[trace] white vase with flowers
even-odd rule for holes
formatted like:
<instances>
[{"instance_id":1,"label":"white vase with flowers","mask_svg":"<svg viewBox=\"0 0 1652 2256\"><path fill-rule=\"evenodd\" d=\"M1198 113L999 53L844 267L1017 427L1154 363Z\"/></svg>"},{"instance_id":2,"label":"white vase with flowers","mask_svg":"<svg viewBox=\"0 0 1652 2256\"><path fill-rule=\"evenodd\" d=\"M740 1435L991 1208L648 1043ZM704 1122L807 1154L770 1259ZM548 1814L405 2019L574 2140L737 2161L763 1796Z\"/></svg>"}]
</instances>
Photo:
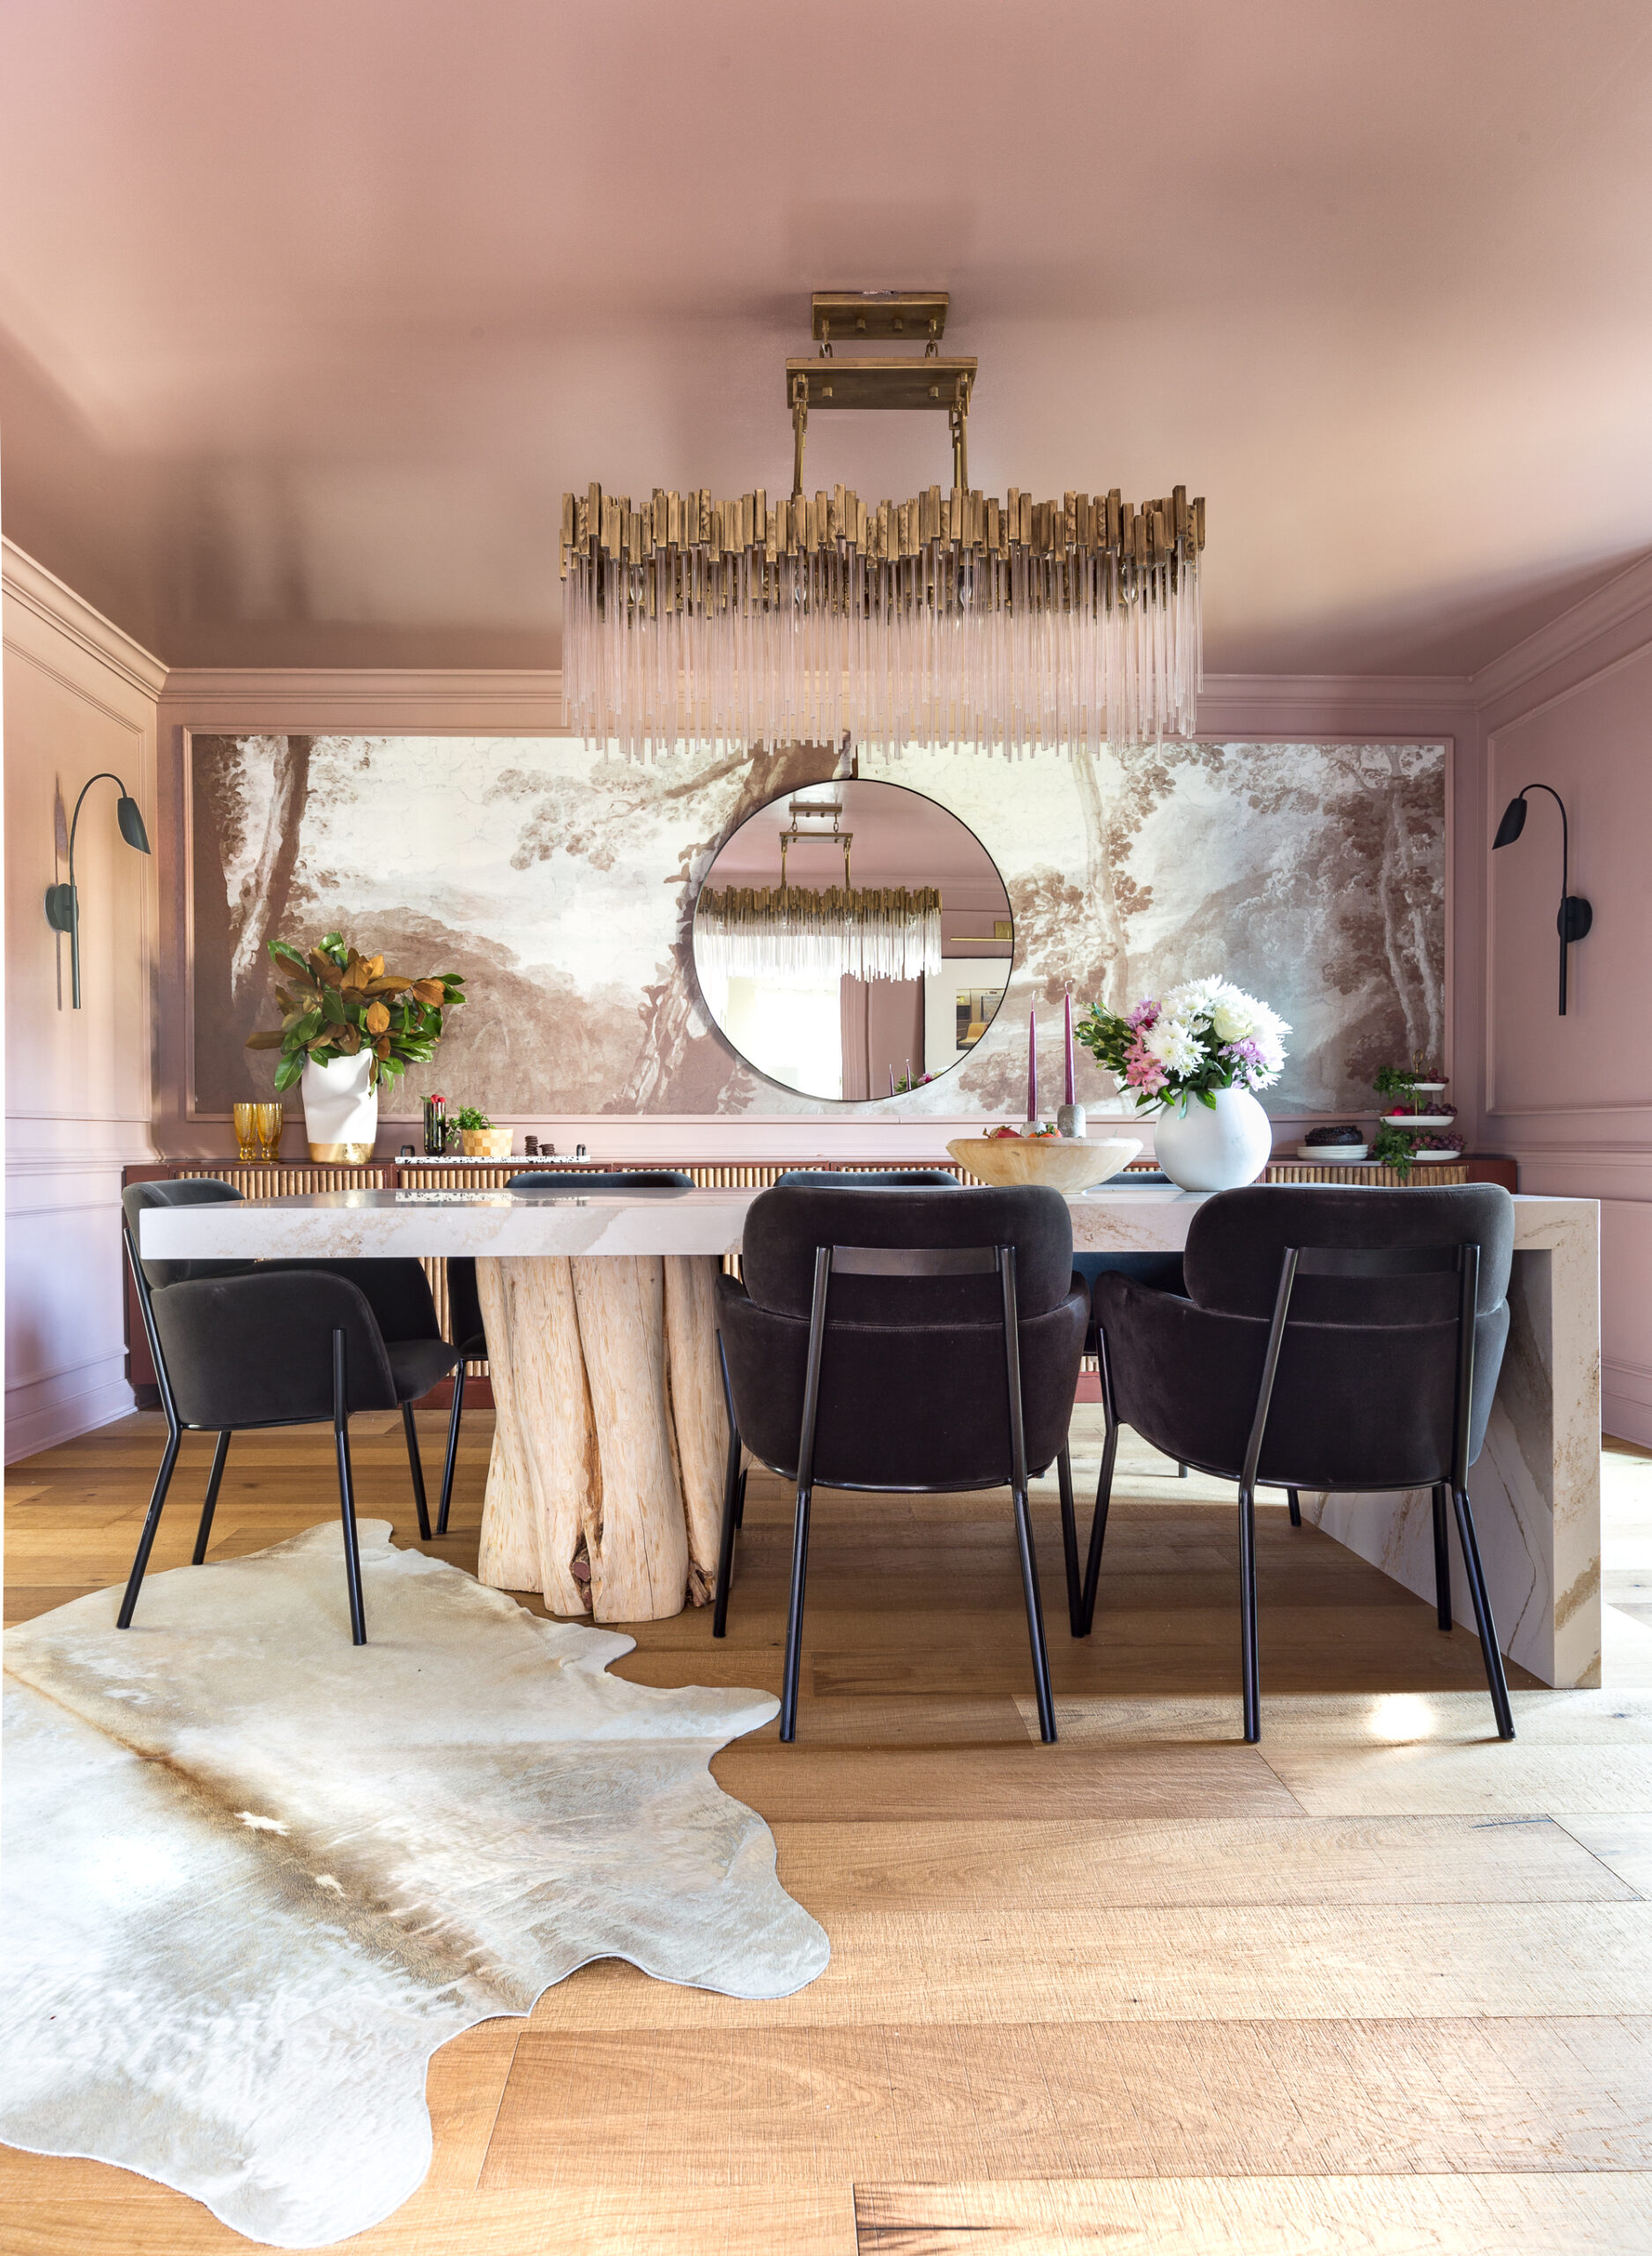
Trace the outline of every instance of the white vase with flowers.
<instances>
[{"instance_id":1,"label":"white vase with flowers","mask_svg":"<svg viewBox=\"0 0 1652 2256\"><path fill-rule=\"evenodd\" d=\"M1145 998L1122 1016L1094 1005L1077 1029L1078 1038L1115 1078L1142 1112L1153 1112L1156 1156L1167 1175L1183 1190L1206 1191L1237 1187L1260 1176L1271 1154L1271 1125L1255 1093L1276 1084L1285 1056L1282 1039L1291 1028L1267 1006L1219 976L1180 983L1160 998Z\"/></svg>"}]
</instances>

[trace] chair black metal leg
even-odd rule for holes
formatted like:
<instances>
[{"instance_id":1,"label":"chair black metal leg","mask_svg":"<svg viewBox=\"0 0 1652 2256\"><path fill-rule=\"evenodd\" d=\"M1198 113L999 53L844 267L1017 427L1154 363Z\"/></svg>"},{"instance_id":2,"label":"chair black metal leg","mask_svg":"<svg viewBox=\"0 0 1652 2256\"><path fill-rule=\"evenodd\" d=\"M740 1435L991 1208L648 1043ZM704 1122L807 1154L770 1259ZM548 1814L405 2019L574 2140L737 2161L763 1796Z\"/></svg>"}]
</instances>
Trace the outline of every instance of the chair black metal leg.
<instances>
[{"instance_id":1,"label":"chair black metal leg","mask_svg":"<svg viewBox=\"0 0 1652 2256\"><path fill-rule=\"evenodd\" d=\"M749 1468L743 1468L739 1474L736 1490L734 1506L734 1524L737 1529L743 1528L746 1493L747 1474Z\"/></svg>"},{"instance_id":2,"label":"chair black metal leg","mask_svg":"<svg viewBox=\"0 0 1652 2256\"><path fill-rule=\"evenodd\" d=\"M181 1437L181 1428L171 1425L131 1571L117 1616L117 1626L122 1629L130 1627L179 1452Z\"/></svg>"},{"instance_id":3,"label":"chair black metal leg","mask_svg":"<svg viewBox=\"0 0 1652 2256\"><path fill-rule=\"evenodd\" d=\"M741 1444L738 1434L730 1421L722 1515L712 1633L715 1638L725 1636L735 1540L745 1476L740 1466Z\"/></svg>"},{"instance_id":4,"label":"chair black metal leg","mask_svg":"<svg viewBox=\"0 0 1652 2256\"><path fill-rule=\"evenodd\" d=\"M1499 1737L1511 1741L1515 1735L1502 1659L1478 1547L1478 1542L1468 1492L1459 1486L1454 1492L1458 1530Z\"/></svg>"},{"instance_id":5,"label":"chair black metal leg","mask_svg":"<svg viewBox=\"0 0 1652 2256\"><path fill-rule=\"evenodd\" d=\"M796 1494L792 1570L779 1739L789 1743L795 1739L801 1660L801 1636L804 1599L811 1487L799 1485Z\"/></svg>"},{"instance_id":6,"label":"chair black metal leg","mask_svg":"<svg viewBox=\"0 0 1652 2256\"><path fill-rule=\"evenodd\" d=\"M465 1381L465 1364L461 1361L454 1375L452 1401L437 1524L437 1535L445 1537L448 1531L450 1506L456 1472L456 1458L463 1411Z\"/></svg>"},{"instance_id":7,"label":"chair black metal leg","mask_svg":"<svg viewBox=\"0 0 1652 2256\"><path fill-rule=\"evenodd\" d=\"M204 1562L223 1473L231 1440L231 1429L222 1429L219 1434L191 1562L199 1565Z\"/></svg>"},{"instance_id":8,"label":"chair black metal leg","mask_svg":"<svg viewBox=\"0 0 1652 2256\"><path fill-rule=\"evenodd\" d=\"M411 1402L404 1402L402 1410L420 1540L430 1541L432 1532L419 1450Z\"/></svg>"},{"instance_id":9,"label":"chair black metal leg","mask_svg":"<svg viewBox=\"0 0 1652 2256\"><path fill-rule=\"evenodd\" d=\"M1177 1479L1185 1480L1189 1476L1189 1468L1186 1461L1178 1461L1177 1469Z\"/></svg>"},{"instance_id":10,"label":"chair black metal leg","mask_svg":"<svg viewBox=\"0 0 1652 2256\"><path fill-rule=\"evenodd\" d=\"M1116 1454L1118 1429L1104 1339L1099 1358L1106 1429L1077 1633L1081 1637L1091 1634L1099 1592L1099 1577Z\"/></svg>"},{"instance_id":11,"label":"chair black metal leg","mask_svg":"<svg viewBox=\"0 0 1652 2256\"><path fill-rule=\"evenodd\" d=\"M360 1646L367 1642L359 1555L348 1436L347 1339L342 1328L332 1332L334 1426L352 1643Z\"/></svg>"},{"instance_id":12,"label":"chair black metal leg","mask_svg":"<svg viewBox=\"0 0 1652 2256\"><path fill-rule=\"evenodd\" d=\"M1299 1492L1295 1488L1288 1488L1286 1491L1289 1512L1290 1523L1294 1527L1300 1527L1302 1524Z\"/></svg>"},{"instance_id":13,"label":"chair black metal leg","mask_svg":"<svg viewBox=\"0 0 1652 2256\"><path fill-rule=\"evenodd\" d=\"M1057 1458L1057 1466L1064 1559L1071 1634L1075 1638L1082 1635L1082 1584L1078 1561L1074 1496L1069 1448L1063 1446Z\"/></svg>"},{"instance_id":14,"label":"chair black metal leg","mask_svg":"<svg viewBox=\"0 0 1652 2256\"><path fill-rule=\"evenodd\" d=\"M1448 1500L1450 1491L1448 1482L1434 1485L1432 1494L1434 1563L1438 1627L1443 1632L1448 1632L1453 1627L1449 1564Z\"/></svg>"},{"instance_id":15,"label":"chair black metal leg","mask_svg":"<svg viewBox=\"0 0 1652 2256\"><path fill-rule=\"evenodd\" d=\"M1035 1682L1035 1692L1041 1738L1045 1744L1054 1743L1057 1737L1030 1513L1026 1490L1019 1488L1013 1493L1015 1523Z\"/></svg>"},{"instance_id":16,"label":"chair black metal leg","mask_svg":"<svg viewBox=\"0 0 1652 2256\"><path fill-rule=\"evenodd\" d=\"M1256 1743L1260 1738L1259 1673L1254 1492L1241 1485L1239 1496L1241 1629L1241 1659L1245 1742Z\"/></svg>"},{"instance_id":17,"label":"chair black metal leg","mask_svg":"<svg viewBox=\"0 0 1652 2256\"><path fill-rule=\"evenodd\" d=\"M801 1659L801 1635L806 1576L808 1540L826 1309L833 1259L831 1246L816 1247L810 1332L798 1446L793 1560L779 1736L788 1743L795 1738ZM734 1424L730 1391L730 1424ZM724 1362L725 1388L729 1384Z\"/></svg>"}]
</instances>

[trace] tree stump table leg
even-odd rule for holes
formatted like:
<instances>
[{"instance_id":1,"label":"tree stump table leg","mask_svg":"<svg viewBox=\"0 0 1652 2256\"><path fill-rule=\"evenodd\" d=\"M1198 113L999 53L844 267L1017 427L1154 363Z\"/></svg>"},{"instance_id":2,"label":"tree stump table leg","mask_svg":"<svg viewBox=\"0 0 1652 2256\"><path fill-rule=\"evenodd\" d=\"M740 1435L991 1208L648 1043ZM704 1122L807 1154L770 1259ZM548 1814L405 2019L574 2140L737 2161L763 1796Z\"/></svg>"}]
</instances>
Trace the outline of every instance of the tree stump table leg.
<instances>
[{"instance_id":1,"label":"tree stump table leg","mask_svg":"<svg viewBox=\"0 0 1652 2256\"><path fill-rule=\"evenodd\" d=\"M569 1259L564 1257L478 1260L478 1277L496 1407L496 1430L483 1515L478 1578L493 1587L538 1590L555 1614L577 1616L589 1611L587 1591L572 1569L594 1511L597 1477L596 1451Z\"/></svg>"},{"instance_id":2,"label":"tree stump table leg","mask_svg":"<svg viewBox=\"0 0 1652 2256\"><path fill-rule=\"evenodd\" d=\"M664 1259L664 1304L670 1406L687 1528L690 1599L701 1606L715 1596L729 1424L717 1361L715 1286L720 1263L702 1258L670 1256Z\"/></svg>"},{"instance_id":3,"label":"tree stump table leg","mask_svg":"<svg viewBox=\"0 0 1652 2256\"><path fill-rule=\"evenodd\" d=\"M596 1434L601 1480L595 1533L588 1518L594 1618L607 1622L662 1619L682 1611L687 1585L688 1540L672 1438L667 1391L663 1278L662 1257L574 1257L574 1289Z\"/></svg>"},{"instance_id":4,"label":"tree stump table leg","mask_svg":"<svg viewBox=\"0 0 1652 2256\"><path fill-rule=\"evenodd\" d=\"M498 1416L484 1513L478 1578L495 1587L540 1590L552 1611L613 1622L667 1618L681 1611L686 1596L703 1605L715 1588L727 1424L715 1354L715 1261L684 1257L480 1258L477 1271ZM589 1566L589 1598L572 1570L582 1540Z\"/></svg>"}]
</instances>

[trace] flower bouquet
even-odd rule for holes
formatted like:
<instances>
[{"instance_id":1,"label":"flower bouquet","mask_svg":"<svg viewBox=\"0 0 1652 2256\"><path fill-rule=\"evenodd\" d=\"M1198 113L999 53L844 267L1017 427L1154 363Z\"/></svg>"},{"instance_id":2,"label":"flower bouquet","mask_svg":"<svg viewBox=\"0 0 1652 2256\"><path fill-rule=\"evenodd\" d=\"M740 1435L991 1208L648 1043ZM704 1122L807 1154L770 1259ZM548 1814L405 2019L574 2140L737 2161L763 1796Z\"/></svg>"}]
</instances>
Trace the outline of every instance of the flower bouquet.
<instances>
[{"instance_id":1,"label":"flower bouquet","mask_svg":"<svg viewBox=\"0 0 1652 2256\"><path fill-rule=\"evenodd\" d=\"M1077 1038L1134 1098L1138 1111L1156 1108L1185 1114L1191 1099L1214 1111L1217 1091L1237 1087L1252 1093L1276 1084L1285 1056L1281 1037L1292 1029L1270 1007L1218 976L1178 984L1161 1001L1145 998L1123 1017L1094 1004L1076 1028Z\"/></svg>"}]
</instances>

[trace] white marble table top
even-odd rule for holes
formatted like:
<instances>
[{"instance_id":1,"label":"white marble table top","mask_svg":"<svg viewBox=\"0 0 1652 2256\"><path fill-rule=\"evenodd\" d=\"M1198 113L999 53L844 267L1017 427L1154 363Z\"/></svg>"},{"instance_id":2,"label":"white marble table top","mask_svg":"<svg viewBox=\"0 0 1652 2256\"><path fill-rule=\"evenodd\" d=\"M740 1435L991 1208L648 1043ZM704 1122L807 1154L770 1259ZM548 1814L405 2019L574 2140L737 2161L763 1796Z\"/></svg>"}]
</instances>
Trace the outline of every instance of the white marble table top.
<instances>
[{"instance_id":1,"label":"white marble table top","mask_svg":"<svg viewBox=\"0 0 1652 2256\"><path fill-rule=\"evenodd\" d=\"M719 1257L739 1250L746 1211L760 1192L755 1188L580 1191L553 1192L348 1191L144 1210L140 1220L140 1250L152 1258L345 1258L666 1254ZM1159 1184L1121 1188L1108 1184L1067 1199L1076 1250L1175 1250L1184 1245L1191 1217L1205 1197ZM1517 1247L1552 1243L1552 1233L1594 1201L1520 1196L1515 1198Z\"/></svg>"}]
</instances>

